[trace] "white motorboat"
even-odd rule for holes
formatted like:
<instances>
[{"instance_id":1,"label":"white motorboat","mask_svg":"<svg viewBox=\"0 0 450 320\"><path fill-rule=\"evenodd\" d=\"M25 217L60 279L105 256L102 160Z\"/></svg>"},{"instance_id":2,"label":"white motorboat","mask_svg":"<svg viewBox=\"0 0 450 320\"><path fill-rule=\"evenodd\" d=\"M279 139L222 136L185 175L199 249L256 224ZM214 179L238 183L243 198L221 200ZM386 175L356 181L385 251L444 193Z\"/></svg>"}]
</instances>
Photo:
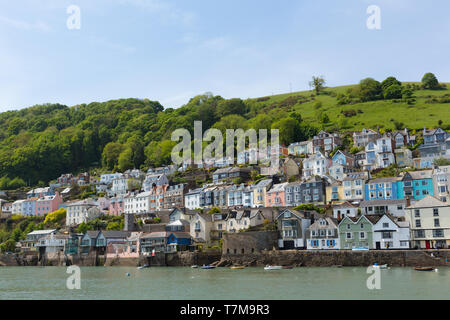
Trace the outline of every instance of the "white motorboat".
<instances>
[{"instance_id":1,"label":"white motorboat","mask_svg":"<svg viewBox=\"0 0 450 320\"><path fill-rule=\"evenodd\" d=\"M384 269L388 269L388 265L387 264L379 265L377 263L373 264L374 269L375 268Z\"/></svg>"},{"instance_id":2,"label":"white motorboat","mask_svg":"<svg viewBox=\"0 0 450 320\"><path fill-rule=\"evenodd\" d=\"M268 266L264 267L264 270L281 270L282 268L282 266L274 266L266 265Z\"/></svg>"}]
</instances>

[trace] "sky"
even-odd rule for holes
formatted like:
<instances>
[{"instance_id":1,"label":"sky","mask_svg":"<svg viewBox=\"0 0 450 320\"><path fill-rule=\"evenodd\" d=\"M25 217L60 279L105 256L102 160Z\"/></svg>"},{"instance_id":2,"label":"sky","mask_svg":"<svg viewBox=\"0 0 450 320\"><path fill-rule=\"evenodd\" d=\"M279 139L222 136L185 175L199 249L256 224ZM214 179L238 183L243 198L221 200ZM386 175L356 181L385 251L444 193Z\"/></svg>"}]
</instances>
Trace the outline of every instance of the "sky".
<instances>
[{"instance_id":1,"label":"sky","mask_svg":"<svg viewBox=\"0 0 450 320\"><path fill-rule=\"evenodd\" d=\"M344 1L326 0L225 0L18 0L14 1L0 0L0 111L13 110L44 103L59 103L71 106L83 103L133 97L160 101L164 107L180 107L196 95L208 92L227 98L249 98L309 89L309 82L313 75L323 75L328 86L355 84L365 77L372 77L380 81L391 75L402 81L420 81L424 73L433 72L441 82L450 82L449 54L450 50L450 2L446 0L348 0ZM373 15L366 11L371 4L380 8L380 29L368 29L367 20ZM72 4L80 9L80 20L71 20L74 11L66 11ZM80 21L78 29L68 29L67 21Z\"/></svg>"}]
</instances>

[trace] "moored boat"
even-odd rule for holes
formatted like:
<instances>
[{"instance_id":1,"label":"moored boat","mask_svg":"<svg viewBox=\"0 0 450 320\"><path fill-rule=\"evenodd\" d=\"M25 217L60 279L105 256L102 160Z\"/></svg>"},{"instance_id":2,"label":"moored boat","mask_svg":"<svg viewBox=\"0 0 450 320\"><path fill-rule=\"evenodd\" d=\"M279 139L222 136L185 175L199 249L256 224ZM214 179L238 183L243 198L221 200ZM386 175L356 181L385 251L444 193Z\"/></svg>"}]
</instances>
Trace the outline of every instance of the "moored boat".
<instances>
[{"instance_id":1,"label":"moored boat","mask_svg":"<svg viewBox=\"0 0 450 320\"><path fill-rule=\"evenodd\" d=\"M245 266L232 266L229 268L234 269L243 269L247 267Z\"/></svg>"},{"instance_id":2,"label":"moored boat","mask_svg":"<svg viewBox=\"0 0 450 320\"><path fill-rule=\"evenodd\" d=\"M198 265L192 265L191 268L198 268Z\"/></svg>"},{"instance_id":3,"label":"moored boat","mask_svg":"<svg viewBox=\"0 0 450 320\"><path fill-rule=\"evenodd\" d=\"M387 264L379 265L376 263L374 263L373 266L374 268L387 269L388 267L388 265Z\"/></svg>"},{"instance_id":4,"label":"moored boat","mask_svg":"<svg viewBox=\"0 0 450 320\"><path fill-rule=\"evenodd\" d=\"M282 268L282 266L274 266L266 265L268 266L264 267L264 270L281 270Z\"/></svg>"},{"instance_id":5,"label":"moored boat","mask_svg":"<svg viewBox=\"0 0 450 320\"><path fill-rule=\"evenodd\" d=\"M149 265L143 265L145 266L140 266L136 269L140 269L149 268Z\"/></svg>"},{"instance_id":6,"label":"moored boat","mask_svg":"<svg viewBox=\"0 0 450 320\"><path fill-rule=\"evenodd\" d=\"M282 269L293 269L293 266L282 266Z\"/></svg>"},{"instance_id":7,"label":"moored boat","mask_svg":"<svg viewBox=\"0 0 450 320\"><path fill-rule=\"evenodd\" d=\"M216 266L208 265L204 265L200 268L205 269L212 269L216 268Z\"/></svg>"},{"instance_id":8,"label":"moored boat","mask_svg":"<svg viewBox=\"0 0 450 320\"><path fill-rule=\"evenodd\" d=\"M414 270L419 271L433 271L436 270L432 267L414 267Z\"/></svg>"}]
</instances>

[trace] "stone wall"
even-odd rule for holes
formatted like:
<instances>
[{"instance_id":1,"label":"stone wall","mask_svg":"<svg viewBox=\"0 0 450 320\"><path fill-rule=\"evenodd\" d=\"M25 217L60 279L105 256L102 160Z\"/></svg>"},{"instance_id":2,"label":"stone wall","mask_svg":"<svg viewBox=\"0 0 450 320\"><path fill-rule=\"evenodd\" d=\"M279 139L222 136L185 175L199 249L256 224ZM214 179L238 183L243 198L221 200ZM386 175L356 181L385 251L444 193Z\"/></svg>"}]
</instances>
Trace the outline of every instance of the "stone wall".
<instances>
[{"instance_id":1,"label":"stone wall","mask_svg":"<svg viewBox=\"0 0 450 320\"><path fill-rule=\"evenodd\" d=\"M220 265L227 266L235 264L251 266L280 265L287 265L311 267L350 266L368 266L374 263L383 264L387 264L390 266L409 267L416 266L450 266L450 250L434 250L430 251L416 250L399 250L347 251L305 251L288 250L284 251L263 251L258 254L247 254L243 255L237 254L223 254ZM441 256L439 258L431 257L430 253Z\"/></svg>"},{"instance_id":2,"label":"stone wall","mask_svg":"<svg viewBox=\"0 0 450 320\"><path fill-rule=\"evenodd\" d=\"M278 249L278 231L255 231L253 232L226 233L223 235L223 239L222 254L242 254L259 253L266 250Z\"/></svg>"}]
</instances>

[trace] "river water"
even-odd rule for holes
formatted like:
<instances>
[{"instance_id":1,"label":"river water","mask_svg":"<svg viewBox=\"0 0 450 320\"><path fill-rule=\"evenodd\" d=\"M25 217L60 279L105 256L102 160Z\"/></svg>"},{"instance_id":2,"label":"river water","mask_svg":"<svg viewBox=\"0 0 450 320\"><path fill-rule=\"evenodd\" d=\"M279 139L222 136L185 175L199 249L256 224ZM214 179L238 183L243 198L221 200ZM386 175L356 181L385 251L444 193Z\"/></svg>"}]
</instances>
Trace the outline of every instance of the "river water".
<instances>
[{"instance_id":1,"label":"river water","mask_svg":"<svg viewBox=\"0 0 450 320\"><path fill-rule=\"evenodd\" d=\"M254 299L271 300L283 299L290 300L319 299L450 299L450 267L440 267L437 272L424 272L416 271L411 268L393 268L380 271L380 289L369 290L366 285L367 279L371 276L364 267L322 268L295 268L291 270L280 270L266 271L260 267L247 268L242 270L234 270L226 268L219 268L210 270L194 269L187 267L170 267L139 269L132 267L81 267L81 289L69 290L66 285L68 275L66 267L0 267L0 299L90 299L154 299L197 300L201 299L248 300Z\"/></svg>"}]
</instances>

